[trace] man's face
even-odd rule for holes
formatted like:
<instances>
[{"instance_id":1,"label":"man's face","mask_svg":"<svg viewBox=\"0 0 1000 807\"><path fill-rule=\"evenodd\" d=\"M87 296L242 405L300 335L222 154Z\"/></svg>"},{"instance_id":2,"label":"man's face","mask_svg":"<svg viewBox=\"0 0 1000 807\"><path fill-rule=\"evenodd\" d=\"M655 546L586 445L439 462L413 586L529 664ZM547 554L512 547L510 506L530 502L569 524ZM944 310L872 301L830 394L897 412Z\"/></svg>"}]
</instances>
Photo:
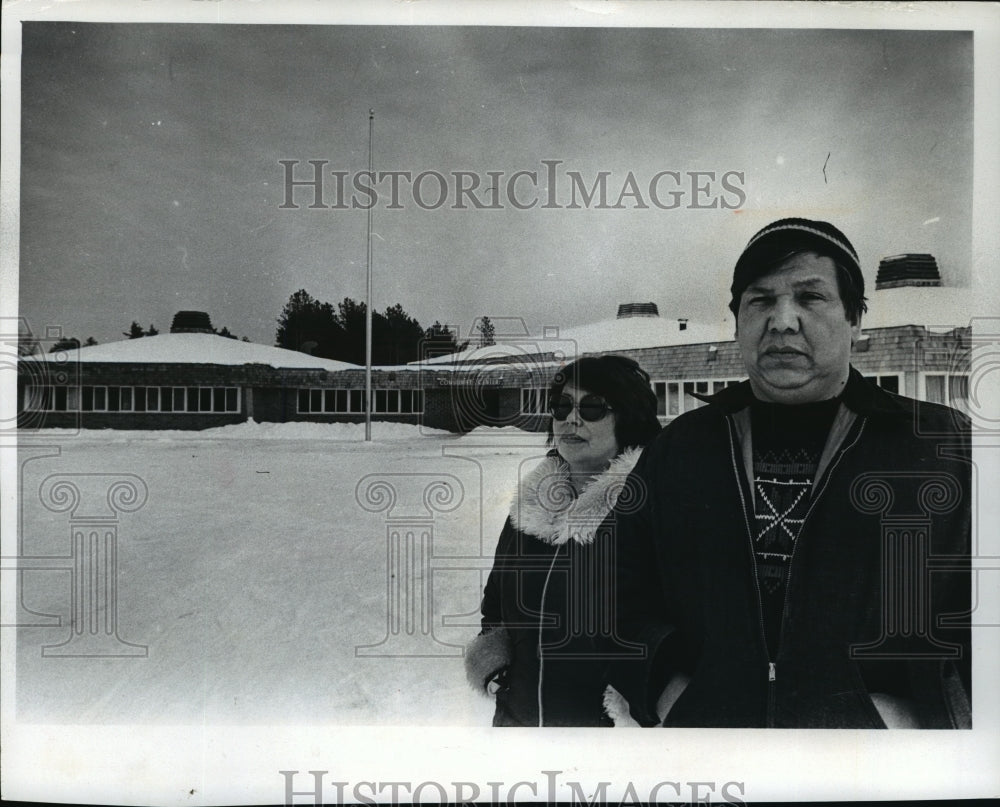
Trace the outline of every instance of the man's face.
<instances>
[{"instance_id":1,"label":"man's face","mask_svg":"<svg viewBox=\"0 0 1000 807\"><path fill-rule=\"evenodd\" d=\"M848 320L840 297L834 262L828 257L806 252L792 256L769 273L753 281L741 296L737 320L737 338L753 392L761 400L780 403L795 404L826 400L839 394L848 376L851 346L860 334L860 322L853 324Z\"/></svg>"}]
</instances>

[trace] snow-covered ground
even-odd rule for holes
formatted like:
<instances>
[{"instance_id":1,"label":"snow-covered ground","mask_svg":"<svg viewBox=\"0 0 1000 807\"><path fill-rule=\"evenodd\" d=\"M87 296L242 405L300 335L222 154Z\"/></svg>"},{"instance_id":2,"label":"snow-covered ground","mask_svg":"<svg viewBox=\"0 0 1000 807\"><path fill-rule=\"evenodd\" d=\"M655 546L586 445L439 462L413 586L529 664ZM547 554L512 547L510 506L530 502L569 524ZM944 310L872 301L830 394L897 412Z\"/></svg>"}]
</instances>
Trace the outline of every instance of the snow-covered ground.
<instances>
[{"instance_id":1,"label":"snow-covered ground","mask_svg":"<svg viewBox=\"0 0 1000 807\"><path fill-rule=\"evenodd\" d=\"M481 588L522 462L530 468L544 452L544 437L509 429L482 429L461 437L406 425L374 423L372 443L364 443L361 425L248 423L200 432L50 431L21 445L21 556L43 557L42 565L66 567L23 572L19 621L18 642L16 706L18 721L64 723L489 725L493 705L465 684L460 648L475 634ZM70 524L107 510L107 490L115 478L137 476L149 491L144 506L117 515L119 637L126 642L148 646L147 657L47 657L42 647L61 644L70 636L71 564L50 559L70 555ZM433 549L416 555L412 572L387 560L388 534L433 532ZM390 606L388 589L401 578L414 592L413 635L406 634L406 609ZM51 486L64 477L82 492L77 510L56 511ZM426 593L431 607L421 608L419 594ZM83 575L82 589L95 589ZM432 633L420 631L423 617Z\"/></svg>"}]
</instances>

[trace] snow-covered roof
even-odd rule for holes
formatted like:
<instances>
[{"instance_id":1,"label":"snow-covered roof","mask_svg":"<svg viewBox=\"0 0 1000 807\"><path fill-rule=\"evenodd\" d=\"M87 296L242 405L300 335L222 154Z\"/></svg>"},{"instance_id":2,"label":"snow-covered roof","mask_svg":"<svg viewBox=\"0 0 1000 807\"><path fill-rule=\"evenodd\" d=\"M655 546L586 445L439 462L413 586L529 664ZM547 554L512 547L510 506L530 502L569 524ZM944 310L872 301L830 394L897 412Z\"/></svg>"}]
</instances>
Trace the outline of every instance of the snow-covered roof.
<instances>
[{"instance_id":1,"label":"snow-covered roof","mask_svg":"<svg viewBox=\"0 0 1000 807\"><path fill-rule=\"evenodd\" d=\"M669 346L733 341L735 327L731 321L721 320L715 324L687 321L682 330L679 320L659 317L632 317L620 319L612 319L567 329L560 333L560 339L574 342L578 354Z\"/></svg>"},{"instance_id":2,"label":"snow-covered roof","mask_svg":"<svg viewBox=\"0 0 1000 807\"><path fill-rule=\"evenodd\" d=\"M458 353L445 355L425 360L420 364L439 366L460 363L492 363L507 359L515 359L530 354L555 353L562 357L570 357L584 354L688 344L731 342L734 337L734 326L730 320L722 320L715 325L688 321L682 330L677 319L638 316L607 320L559 330L558 336L549 336L532 339L527 337L509 341L501 339L499 343L491 346L471 348Z\"/></svg>"},{"instance_id":3,"label":"snow-covered roof","mask_svg":"<svg viewBox=\"0 0 1000 807\"><path fill-rule=\"evenodd\" d=\"M916 287L908 286L877 290L869 294L868 311L862 318L862 330L909 325L917 325L929 328L952 328L969 326L971 318L977 314L984 315L988 312L975 312L972 290L965 288L943 287Z\"/></svg>"},{"instance_id":4,"label":"snow-covered roof","mask_svg":"<svg viewBox=\"0 0 1000 807\"><path fill-rule=\"evenodd\" d=\"M210 364L227 365L263 364L276 368L322 369L332 371L356 368L353 364L310 356L304 353L203 333L171 333L82 347L68 352L72 361L114 363ZM56 354L45 354L45 360L56 360Z\"/></svg>"}]
</instances>

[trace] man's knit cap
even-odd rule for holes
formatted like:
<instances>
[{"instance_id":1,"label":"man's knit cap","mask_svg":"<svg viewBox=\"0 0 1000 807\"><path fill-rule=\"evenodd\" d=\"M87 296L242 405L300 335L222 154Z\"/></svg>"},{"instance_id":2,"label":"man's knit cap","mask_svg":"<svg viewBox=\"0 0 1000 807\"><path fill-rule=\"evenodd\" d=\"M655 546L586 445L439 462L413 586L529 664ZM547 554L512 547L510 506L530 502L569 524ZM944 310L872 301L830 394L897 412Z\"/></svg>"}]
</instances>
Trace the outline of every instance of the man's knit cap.
<instances>
[{"instance_id":1,"label":"man's knit cap","mask_svg":"<svg viewBox=\"0 0 1000 807\"><path fill-rule=\"evenodd\" d=\"M856 286L860 296L864 296L864 280L856 251L845 235L830 223L799 218L787 218L773 222L759 231L751 238L736 264L731 289L733 303L737 305L744 290L756 279L780 262L794 254L805 251L812 251L832 259L846 270Z\"/></svg>"}]
</instances>

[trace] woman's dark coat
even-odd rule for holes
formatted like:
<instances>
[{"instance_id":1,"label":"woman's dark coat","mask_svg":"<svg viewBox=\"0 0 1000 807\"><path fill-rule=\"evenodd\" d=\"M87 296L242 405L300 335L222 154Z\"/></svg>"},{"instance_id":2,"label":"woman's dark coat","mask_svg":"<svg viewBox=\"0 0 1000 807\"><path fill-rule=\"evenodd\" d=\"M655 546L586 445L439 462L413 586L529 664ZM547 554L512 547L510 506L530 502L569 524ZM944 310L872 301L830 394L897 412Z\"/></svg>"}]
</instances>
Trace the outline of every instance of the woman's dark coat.
<instances>
[{"instance_id":1,"label":"woman's dark coat","mask_svg":"<svg viewBox=\"0 0 1000 807\"><path fill-rule=\"evenodd\" d=\"M495 726L610 726L616 716L629 721L627 706L613 689L605 693L607 660L595 653L597 632L607 629L608 575L610 564L599 556L611 549L607 541L594 541L598 529L621 495L626 479L640 454L636 448L623 453L577 497L569 483L567 463L553 452L522 480L499 539L493 568L486 584L482 606L482 632L466 651L466 669L471 684L482 691L497 671L503 671L496 697Z\"/></svg>"}]
</instances>

